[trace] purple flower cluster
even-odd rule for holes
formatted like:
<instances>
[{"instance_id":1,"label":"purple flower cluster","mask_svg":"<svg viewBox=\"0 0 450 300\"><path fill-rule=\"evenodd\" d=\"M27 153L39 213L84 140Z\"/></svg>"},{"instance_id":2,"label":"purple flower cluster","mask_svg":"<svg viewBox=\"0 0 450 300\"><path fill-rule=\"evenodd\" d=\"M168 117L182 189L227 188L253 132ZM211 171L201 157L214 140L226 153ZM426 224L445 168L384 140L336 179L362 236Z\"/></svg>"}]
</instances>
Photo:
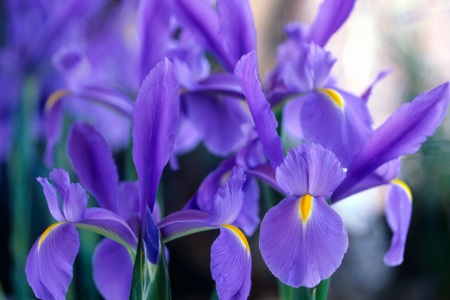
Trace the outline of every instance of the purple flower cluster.
<instances>
[{"instance_id":1,"label":"purple flower cluster","mask_svg":"<svg viewBox=\"0 0 450 300\"><path fill-rule=\"evenodd\" d=\"M66 112L78 119L71 127L67 144L67 154L81 184L71 182L65 169L53 169L49 179L39 177L51 213L56 222L39 237L29 254L26 267L28 281L37 298L63 300L72 277L72 267L80 245L77 229L91 230L105 237L98 246L93 259L94 279L101 294L108 299L127 299L132 291L133 267L137 259L140 243L144 244L151 286L157 265L165 257L164 243L199 231L219 229L220 234L211 247L211 271L220 299L247 299L250 293L251 281L252 252L259 251L271 272L282 282L293 287L313 287L331 276L340 265L348 246L347 232L340 217L331 205L361 191L380 185L389 185L385 213L393 233L391 245L384 258L387 265L401 265L412 209L412 194L407 185L398 179L401 156L414 153L441 123L450 98L448 82L402 106L375 130L367 104L373 85L361 97L341 89L330 73L335 60L325 47L329 39L347 19L355 5L355 0L324 0L313 23L309 25L293 23L286 26L286 39L278 48L276 65L262 86L259 78L255 28L249 2L245 0L158 0L126 1L115 6L107 1L72 1L41 7L31 1L20 0L36 13L10 25L17 30L41 22L36 36L13 34L8 48L1 53L0 60L20 50L24 58L23 68L16 71L17 78L33 67L43 88L51 89L43 113L47 144L46 163L52 165L53 149L60 139L62 117ZM163 169L169 164L174 169L179 168L176 157L194 149L201 141L211 154L225 158L218 168L207 176L183 209L162 217L156 198ZM129 145L131 123L132 155L138 178L137 182L120 181L112 151ZM284 199L267 211L261 222L258 181L268 185L284 195ZM289 138L291 147L283 143L277 131L278 122L272 110L278 106L282 109L281 133ZM250 249L246 236L252 236L260 224L259 249ZM87 208L87 192L93 195L99 207ZM136 40L126 38L125 30L136 30ZM1 120L0 131L8 132L10 124ZM8 9L14 10L16 2L9 1ZM1 78L0 85L9 84L7 78ZM51 73L37 70L46 69L53 68ZM6 147L1 147L0 157L6 151Z\"/></svg>"}]
</instances>

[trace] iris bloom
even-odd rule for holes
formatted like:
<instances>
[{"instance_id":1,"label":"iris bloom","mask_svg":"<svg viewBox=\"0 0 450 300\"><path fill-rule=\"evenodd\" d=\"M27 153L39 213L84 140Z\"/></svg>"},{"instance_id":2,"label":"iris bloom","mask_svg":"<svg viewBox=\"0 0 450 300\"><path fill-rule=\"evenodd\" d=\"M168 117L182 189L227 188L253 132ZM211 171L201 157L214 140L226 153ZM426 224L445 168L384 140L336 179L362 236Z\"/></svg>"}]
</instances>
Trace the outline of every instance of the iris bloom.
<instances>
[{"instance_id":1,"label":"iris bloom","mask_svg":"<svg viewBox=\"0 0 450 300\"><path fill-rule=\"evenodd\" d=\"M282 145L276 131L277 123L261 88L257 75L256 56L254 52L242 57L234 72L242 79L243 90L251 112L260 141L270 164L255 167L250 171L288 196L269 211L264 218L261 225L260 248L264 259L269 268L280 280L289 285L313 287L331 275L339 266L347 247L347 236L340 217L329 207L327 201L332 204L358 192L387 183L391 187L387 196L386 215L393 234L391 245L384 259L387 265L399 265L403 260L403 253L412 210L411 192L405 183L395 178L399 172L399 158L403 155L411 154L417 151L422 143L430 136L441 123L450 99L448 82L420 95L410 103L404 104L389 117L386 122L372 132L363 142L359 150L351 156L351 160L346 162L347 170L343 171L338 156L318 145L310 144L299 146L289 151L284 160Z\"/></svg>"}]
</instances>

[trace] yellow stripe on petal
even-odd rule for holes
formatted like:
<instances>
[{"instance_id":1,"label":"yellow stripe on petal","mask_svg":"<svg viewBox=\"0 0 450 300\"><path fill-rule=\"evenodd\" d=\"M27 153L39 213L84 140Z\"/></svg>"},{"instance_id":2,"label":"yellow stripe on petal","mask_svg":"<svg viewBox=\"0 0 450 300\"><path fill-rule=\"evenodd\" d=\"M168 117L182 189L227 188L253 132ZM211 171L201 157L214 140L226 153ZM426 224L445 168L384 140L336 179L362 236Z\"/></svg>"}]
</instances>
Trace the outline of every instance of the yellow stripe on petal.
<instances>
[{"instance_id":1,"label":"yellow stripe on petal","mask_svg":"<svg viewBox=\"0 0 450 300\"><path fill-rule=\"evenodd\" d=\"M299 212L303 222L305 223L310 215L312 210L313 201L313 197L311 195L307 194L300 198L299 208Z\"/></svg>"},{"instance_id":2,"label":"yellow stripe on petal","mask_svg":"<svg viewBox=\"0 0 450 300\"><path fill-rule=\"evenodd\" d=\"M410 201L412 201L412 194L411 190L407 184L401 180L397 179L394 179L390 182L397 185L401 187L407 194Z\"/></svg>"},{"instance_id":3,"label":"yellow stripe on petal","mask_svg":"<svg viewBox=\"0 0 450 300\"><path fill-rule=\"evenodd\" d=\"M55 104L57 102L64 97L70 94L71 93L70 91L65 89L61 89L54 92L49 96L45 104L45 110L47 111L51 109Z\"/></svg>"},{"instance_id":4,"label":"yellow stripe on petal","mask_svg":"<svg viewBox=\"0 0 450 300\"><path fill-rule=\"evenodd\" d=\"M41 245L46 238L50 233L51 231L60 225L64 223L62 222L58 222L49 226L40 237L38 243L38 250L39 250Z\"/></svg>"},{"instance_id":5,"label":"yellow stripe on petal","mask_svg":"<svg viewBox=\"0 0 450 300\"><path fill-rule=\"evenodd\" d=\"M343 109L344 105L344 101L341 95L336 91L332 89L328 88L319 88L318 91L326 95L330 99L331 99L333 103L339 107L341 109Z\"/></svg>"},{"instance_id":6,"label":"yellow stripe on petal","mask_svg":"<svg viewBox=\"0 0 450 300\"><path fill-rule=\"evenodd\" d=\"M247 252L249 253L250 250L248 242L245 236L242 232L241 230L234 226L229 224L222 224L222 227L226 228L232 231L239 239Z\"/></svg>"}]
</instances>

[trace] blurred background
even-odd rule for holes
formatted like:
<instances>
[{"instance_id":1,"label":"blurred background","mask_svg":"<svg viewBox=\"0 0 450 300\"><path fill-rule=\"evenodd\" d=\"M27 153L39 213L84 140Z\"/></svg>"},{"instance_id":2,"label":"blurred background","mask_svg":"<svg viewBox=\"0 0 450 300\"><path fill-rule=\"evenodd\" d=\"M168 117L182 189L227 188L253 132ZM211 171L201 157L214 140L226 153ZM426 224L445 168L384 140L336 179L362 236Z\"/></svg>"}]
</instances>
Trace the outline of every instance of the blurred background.
<instances>
[{"instance_id":1,"label":"blurred background","mask_svg":"<svg viewBox=\"0 0 450 300\"><path fill-rule=\"evenodd\" d=\"M404 158L401 178L411 187L414 198L413 214L405 252L405 261L401 266L393 268L385 267L382 256L388 250L391 234L384 216L384 188L376 188L341 202L334 207L344 219L350 238L349 248L342 265L332 277L329 299L450 299L450 116L434 136L428 140L417 154ZM391 73L376 86L368 104L374 116L375 127L379 125L402 103L411 100L421 92L432 88L450 79L450 2L443 0L382 0L372 1L358 0L349 19L331 39L326 48L338 59L332 73L342 87L358 95L363 93L381 71L391 69ZM24 261L16 261L14 257L26 257L32 244L51 222L42 191L35 178L48 175L48 171L42 164L38 165L28 161L17 161L16 156L11 155L8 162L1 166L0 185L0 299L32 299L32 293L26 283L24 271ZM209 268L210 247L218 232L204 232L169 242L171 283L174 299L210 299L214 287ZM274 65L277 45L284 40L283 25L293 21L310 22L314 19L321 0L251 0L258 36L258 52L262 79ZM180 171L165 170L163 190L166 201L165 214L180 209L195 192L203 178L219 164L221 159L208 153L202 145L180 159ZM99 237L82 231L82 248L76 262L68 299L101 299L93 284L90 260ZM277 283L263 262L258 252L258 233L249 239L253 257L252 286L250 299L277 299ZM31 157L41 159L44 145L38 141L32 141L29 146L33 146ZM58 151L57 166L68 166L63 145ZM23 164L28 165L28 173L11 176L12 169ZM16 197L32 197L28 206L10 201ZM120 166L127 160L127 153L119 152L115 158ZM3 27L6 12L2 4L0 22ZM20 219L12 217L19 212L26 212ZM29 229L22 227L28 224Z\"/></svg>"}]
</instances>

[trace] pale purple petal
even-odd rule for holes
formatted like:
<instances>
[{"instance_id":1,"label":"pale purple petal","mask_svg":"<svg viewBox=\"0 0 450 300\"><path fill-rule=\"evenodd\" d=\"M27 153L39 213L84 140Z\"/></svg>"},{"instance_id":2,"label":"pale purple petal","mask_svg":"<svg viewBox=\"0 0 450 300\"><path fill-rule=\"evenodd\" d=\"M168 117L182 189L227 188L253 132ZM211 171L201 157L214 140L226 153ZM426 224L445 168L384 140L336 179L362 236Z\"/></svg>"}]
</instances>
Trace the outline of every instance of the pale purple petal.
<instances>
[{"instance_id":1,"label":"pale purple petal","mask_svg":"<svg viewBox=\"0 0 450 300\"><path fill-rule=\"evenodd\" d=\"M209 221L210 224L219 226L224 223L231 224L238 216L242 208L244 195L242 190L246 177L242 168L234 167L231 175L226 182L224 186L218 189L214 197L214 204Z\"/></svg>"},{"instance_id":2,"label":"pale purple petal","mask_svg":"<svg viewBox=\"0 0 450 300\"><path fill-rule=\"evenodd\" d=\"M58 101L49 109L45 110L43 119L44 125L46 142L45 155L45 163L47 167L53 166L53 160L54 150L56 145L60 138L62 126L63 117L64 117L62 106L62 102Z\"/></svg>"},{"instance_id":3,"label":"pale purple petal","mask_svg":"<svg viewBox=\"0 0 450 300\"><path fill-rule=\"evenodd\" d=\"M351 12L356 0L324 0L321 5L317 16L314 22L311 26L309 30L308 35L305 41L314 42L321 46L324 46L332 35L337 31L346 20Z\"/></svg>"},{"instance_id":4,"label":"pale purple petal","mask_svg":"<svg viewBox=\"0 0 450 300\"><path fill-rule=\"evenodd\" d=\"M53 169L50 173L50 178L54 183L56 188L60 194L63 200L67 189L70 184L70 179L68 174L67 171L61 168L57 168L59 169Z\"/></svg>"},{"instance_id":5,"label":"pale purple petal","mask_svg":"<svg viewBox=\"0 0 450 300\"><path fill-rule=\"evenodd\" d=\"M379 81L383 79L393 71L390 69L389 69L381 72L380 72L372 83L366 90L362 95L361 98L365 103L367 103L372 93L372 91L375 86Z\"/></svg>"},{"instance_id":6,"label":"pale purple petal","mask_svg":"<svg viewBox=\"0 0 450 300\"><path fill-rule=\"evenodd\" d=\"M213 244L211 250L211 270L212 276L216 283L216 287L219 299L247 299L250 293L251 279L251 259L250 250L246 238L236 227L220 227L220 234Z\"/></svg>"},{"instance_id":7,"label":"pale purple petal","mask_svg":"<svg viewBox=\"0 0 450 300\"><path fill-rule=\"evenodd\" d=\"M37 179L42 186L47 203L51 214L57 221L61 222L66 220L62 213L59 199L55 188L48 182L47 178L43 178L39 177Z\"/></svg>"},{"instance_id":8,"label":"pale purple petal","mask_svg":"<svg viewBox=\"0 0 450 300\"><path fill-rule=\"evenodd\" d=\"M117 197L118 175L116 165L114 161L112 153L108 145L102 135L95 129L88 124L77 123L72 126L68 139L67 151L73 167L82 185L90 192L94 195L99 206L117 213Z\"/></svg>"},{"instance_id":9,"label":"pale purple petal","mask_svg":"<svg viewBox=\"0 0 450 300\"><path fill-rule=\"evenodd\" d=\"M302 131L301 120L300 116L305 97L301 97L288 102L283 106L283 113L282 122L283 132L286 132L290 136L298 140L302 139L304 136Z\"/></svg>"},{"instance_id":10,"label":"pale purple petal","mask_svg":"<svg viewBox=\"0 0 450 300\"><path fill-rule=\"evenodd\" d=\"M392 114L384 124L377 128L364 145L360 152L349 167L346 178L336 191L338 194L342 194L380 166L389 161L397 158L402 155L411 154L417 151L426 138L434 133L435 129L440 125L445 114L448 103L450 99L449 94L449 83L445 83L431 91L417 96L413 102L404 104Z\"/></svg>"},{"instance_id":11,"label":"pale purple petal","mask_svg":"<svg viewBox=\"0 0 450 300\"><path fill-rule=\"evenodd\" d=\"M348 93L341 91L333 90L341 96L343 103L341 108L327 95L321 92L315 92L308 95L304 100L300 116L304 137L310 142L317 143L335 153L343 166L347 167L372 132L371 126L372 122L369 112L364 102L360 99Z\"/></svg>"},{"instance_id":12,"label":"pale purple petal","mask_svg":"<svg viewBox=\"0 0 450 300\"><path fill-rule=\"evenodd\" d=\"M203 138L204 143L208 150L214 154L221 156L227 155L233 151L236 151L245 142L245 138L241 128L245 124L249 124L251 120L244 109L243 102L239 99L222 96L218 98L206 95L190 94L185 94L184 99L187 110L187 116L192 123Z\"/></svg>"},{"instance_id":13,"label":"pale purple petal","mask_svg":"<svg viewBox=\"0 0 450 300\"><path fill-rule=\"evenodd\" d=\"M260 222L259 213L259 204L260 194L259 187L258 183L256 179L252 177L247 175L246 180L243 187L243 191L244 195L243 204L240 212L233 224L242 229L247 236L252 236L256 230Z\"/></svg>"},{"instance_id":14,"label":"pale purple petal","mask_svg":"<svg viewBox=\"0 0 450 300\"><path fill-rule=\"evenodd\" d=\"M255 52L251 52L241 58L236 67L235 74L241 78L244 92L251 113L254 121L256 130L269 160L274 169L280 164L282 163L284 155L281 141L276 130L278 124L274 114L271 109L270 105L267 101L263 93L261 85L258 78L257 65L257 58Z\"/></svg>"},{"instance_id":15,"label":"pale purple petal","mask_svg":"<svg viewBox=\"0 0 450 300\"><path fill-rule=\"evenodd\" d=\"M127 249L118 243L108 239L103 239L96 248L93 258L93 275L95 283L99 291L104 298L110 300L117 300L128 299L130 293L133 269L133 262Z\"/></svg>"},{"instance_id":16,"label":"pale purple petal","mask_svg":"<svg viewBox=\"0 0 450 300\"><path fill-rule=\"evenodd\" d=\"M64 299L68 289L72 276L72 266L79 249L79 237L74 225L69 223L55 223L47 229L35 243L32 248L28 256L25 270L28 282L35 293L36 297L44 299Z\"/></svg>"},{"instance_id":17,"label":"pale purple petal","mask_svg":"<svg viewBox=\"0 0 450 300\"><path fill-rule=\"evenodd\" d=\"M191 121L182 115L181 114L179 126L176 137L175 141L174 150L174 154L180 155L188 152L194 149L201 141L201 137L199 133Z\"/></svg>"},{"instance_id":18,"label":"pale purple petal","mask_svg":"<svg viewBox=\"0 0 450 300\"><path fill-rule=\"evenodd\" d=\"M306 194L310 194L314 196L328 196L342 181L345 177L345 173L335 155L330 151L316 144L305 144L296 147L287 153L284 163L277 168L276 173L277 181L288 194L300 196Z\"/></svg>"},{"instance_id":19,"label":"pale purple petal","mask_svg":"<svg viewBox=\"0 0 450 300\"><path fill-rule=\"evenodd\" d=\"M304 286L311 288L315 286L321 281L331 276L339 266L347 249L348 241L346 230L341 219L337 213L329 207L324 198L312 198L311 209L305 222L300 211L300 198L296 196L290 196L268 211L261 224L260 235L260 249L263 258L272 273L284 283L294 287Z\"/></svg>"},{"instance_id":20,"label":"pale purple petal","mask_svg":"<svg viewBox=\"0 0 450 300\"><path fill-rule=\"evenodd\" d=\"M217 12L219 20L220 31L220 35L223 39L223 43L228 53L231 62L235 65L242 56L252 51L256 51L256 30L254 24L252 11L248 0L218 0L216 4L217 6Z\"/></svg>"},{"instance_id":21,"label":"pale purple petal","mask_svg":"<svg viewBox=\"0 0 450 300\"><path fill-rule=\"evenodd\" d=\"M412 195L410 189L404 182L397 180L393 180L390 185L386 201L386 208L385 206L386 215L389 226L393 232L390 248L384 257L384 262L389 266L395 266L400 265L403 261L403 257L407 235L410 223L412 212Z\"/></svg>"},{"instance_id":22,"label":"pale purple petal","mask_svg":"<svg viewBox=\"0 0 450 300\"><path fill-rule=\"evenodd\" d=\"M133 139L133 157L138 176L140 199L140 214L142 217L145 213L145 206L148 206L152 211L156 197L157 189L162 172L170 157L174 147L175 135L178 127L179 111L178 83L174 73L172 64L167 60L157 65L148 75L143 82L138 94L133 114L133 127L132 131Z\"/></svg>"},{"instance_id":23,"label":"pale purple petal","mask_svg":"<svg viewBox=\"0 0 450 300\"><path fill-rule=\"evenodd\" d=\"M112 239L128 247L136 247L137 243L137 239L135 235L131 229L125 221L120 217L114 213L110 211L100 208L88 208L85 213L83 220L77 222L76 227L82 228L90 230Z\"/></svg>"},{"instance_id":24,"label":"pale purple petal","mask_svg":"<svg viewBox=\"0 0 450 300\"><path fill-rule=\"evenodd\" d=\"M87 206L88 196L83 188L80 184L76 183L71 183L67 188L66 192L62 199L62 206L64 215L67 221L72 222L77 222L83 219Z\"/></svg>"}]
</instances>

